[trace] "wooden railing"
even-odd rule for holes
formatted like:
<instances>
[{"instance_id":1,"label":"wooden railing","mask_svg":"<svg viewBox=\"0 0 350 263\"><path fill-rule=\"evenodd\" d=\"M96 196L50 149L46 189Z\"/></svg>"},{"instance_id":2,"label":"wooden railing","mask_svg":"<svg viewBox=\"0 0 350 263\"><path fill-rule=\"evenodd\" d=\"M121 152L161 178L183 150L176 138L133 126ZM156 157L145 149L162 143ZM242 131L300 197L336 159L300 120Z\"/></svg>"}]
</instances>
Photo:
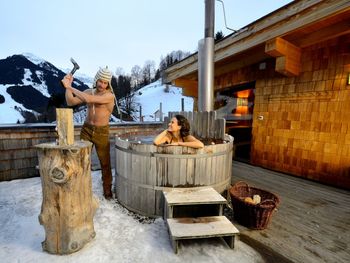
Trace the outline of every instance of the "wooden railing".
<instances>
[{"instance_id":1,"label":"wooden railing","mask_svg":"<svg viewBox=\"0 0 350 263\"><path fill-rule=\"evenodd\" d=\"M50 142L54 142L57 138L57 134L55 130L56 126L55 124L15 124L13 125L0 125L0 181L28 178L31 177L39 176L39 171L35 168L38 164L37 151L33 146L41 143ZM114 145L114 140L115 135L119 135L124 133L137 132L145 132L154 130L162 127L162 123L158 122L146 122L142 123L134 122L128 123L119 123L110 125L110 140L113 141L111 144ZM79 139L81 125L75 125L74 132L76 141Z\"/></svg>"}]
</instances>

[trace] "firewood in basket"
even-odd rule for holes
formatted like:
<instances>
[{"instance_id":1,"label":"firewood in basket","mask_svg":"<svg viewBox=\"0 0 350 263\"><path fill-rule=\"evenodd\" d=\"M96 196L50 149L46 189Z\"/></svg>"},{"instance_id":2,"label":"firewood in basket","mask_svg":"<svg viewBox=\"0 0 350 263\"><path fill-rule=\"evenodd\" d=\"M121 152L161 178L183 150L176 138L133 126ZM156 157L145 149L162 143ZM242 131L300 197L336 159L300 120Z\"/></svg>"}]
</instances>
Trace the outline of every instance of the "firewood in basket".
<instances>
[{"instance_id":1,"label":"firewood in basket","mask_svg":"<svg viewBox=\"0 0 350 263\"><path fill-rule=\"evenodd\" d=\"M253 195L253 198L249 197L244 198L244 201L248 203L253 204L255 205L260 203L261 202L261 198L260 195Z\"/></svg>"},{"instance_id":2,"label":"firewood in basket","mask_svg":"<svg viewBox=\"0 0 350 263\"><path fill-rule=\"evenodd\" d=\"M243 200L246 202L251 204L255 204L252 198L251 197L247 197Z\"/></svg>"},{"instance_id":3,"label":"firewood in basket","mask_svg":"<svg viewBox=\"0 0 350 263\"><path fill-rule=\"evenodd\" d=\"M253 200L255 204L259 204L261 201L261 196L259 195L253 195Z\"/></svg>"}]
</instances>

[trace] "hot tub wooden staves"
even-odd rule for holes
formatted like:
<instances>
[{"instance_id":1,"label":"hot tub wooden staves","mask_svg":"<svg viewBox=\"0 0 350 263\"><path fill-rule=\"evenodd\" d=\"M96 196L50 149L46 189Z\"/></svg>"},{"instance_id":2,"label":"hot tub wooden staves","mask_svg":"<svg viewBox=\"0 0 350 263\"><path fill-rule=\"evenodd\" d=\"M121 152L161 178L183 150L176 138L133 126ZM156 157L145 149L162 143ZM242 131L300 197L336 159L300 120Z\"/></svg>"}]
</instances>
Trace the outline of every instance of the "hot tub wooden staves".
<instances>
[{"instance_id":1,"label":"hot tub wooden staves","mask_svg":"<svg viewBox=\"0 0 350 263\"><path fill-rule=\"evenodd\" d=\"M156 217L163 215L164 202L162 195L162 191L168 188L187 187L199 187L210 186L222 194L229 186L231 181L233 138L227 135L223 144L208 145L201 149L195 149L187 147L175 146L157 146L130 141L124 138L116 137L116 160L115 179L116 195L120 203L130 210L146 216Z\"/></svg>"}]
</instances>

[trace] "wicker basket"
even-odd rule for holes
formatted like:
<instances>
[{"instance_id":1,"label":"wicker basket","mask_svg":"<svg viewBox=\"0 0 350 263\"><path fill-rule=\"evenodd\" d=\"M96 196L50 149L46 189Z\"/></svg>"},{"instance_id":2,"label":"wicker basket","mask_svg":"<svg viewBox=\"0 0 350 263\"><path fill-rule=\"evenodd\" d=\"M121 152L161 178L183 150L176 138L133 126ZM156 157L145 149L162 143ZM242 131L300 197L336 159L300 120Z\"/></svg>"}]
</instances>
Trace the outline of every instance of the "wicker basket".
<instances>
[{"instance_id":1,"label":"wicker basket","mask_svg":"<svg viewBox=\"0 0 350 263\"><path fill-rule=\"evenodd\" d=\"M272 214L278 205L280 201L278 196L267 191L259 189L260 188L250 187L246 182L238 182L233 186L229 189L232 205L233 206L234 218L237 222L247 227L254 229L265 229L268 225L271 219ZM258 204L253 204L243 201L247 197L253 197L253 195L260 195L262 201Z\"/></svg>"}]
</instances>

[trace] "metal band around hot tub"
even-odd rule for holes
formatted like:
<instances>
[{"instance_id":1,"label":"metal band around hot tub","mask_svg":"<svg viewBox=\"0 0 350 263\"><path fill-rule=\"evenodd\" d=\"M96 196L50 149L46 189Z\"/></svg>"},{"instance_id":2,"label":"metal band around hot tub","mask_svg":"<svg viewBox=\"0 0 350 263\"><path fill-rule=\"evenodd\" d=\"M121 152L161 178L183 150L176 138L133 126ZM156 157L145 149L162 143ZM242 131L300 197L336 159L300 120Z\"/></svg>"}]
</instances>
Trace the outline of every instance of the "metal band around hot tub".
<instances>
[{"instance_id":1,"label":"metal band around hot tub","mask_svg":"<svg viewBox=\"0 0 350 263\"><path fill-rule=\"evenodd\" d=\"M124 183L131 184L135 186L137 186L149 189L158 190L173 189L174 187L159 186L144 184L138 182L129 178L124 178L126 177L122 176L116 172L115 171L116 176L120 179L124 181ZM229 184L231 180L231 176L223 181L220 182L220 183L202 186L192 186L195 187L203 187L201 188L209 187L213 187L213 188L225 186ZM178 185L177 187L179 187Z\"/></svg>"},{"instance_id":2,"label":"metal band around hot tub","mask_svg":"<svg viewBox=\"0 0 350 263\"><path fill-rule=\"evenodd\" d=\"M232 151L233 147L231 144L227 150L220 152L213 153L197 154L167 154L142 152L137 152L133 150L123 148L117 145L115 145L115 148L119 150L124 152L133 154L137 155L153 157L158 157L182 159L194 159L207 157L211 157L216 156L223 155Z\"/></svg>"}]
</instances>

